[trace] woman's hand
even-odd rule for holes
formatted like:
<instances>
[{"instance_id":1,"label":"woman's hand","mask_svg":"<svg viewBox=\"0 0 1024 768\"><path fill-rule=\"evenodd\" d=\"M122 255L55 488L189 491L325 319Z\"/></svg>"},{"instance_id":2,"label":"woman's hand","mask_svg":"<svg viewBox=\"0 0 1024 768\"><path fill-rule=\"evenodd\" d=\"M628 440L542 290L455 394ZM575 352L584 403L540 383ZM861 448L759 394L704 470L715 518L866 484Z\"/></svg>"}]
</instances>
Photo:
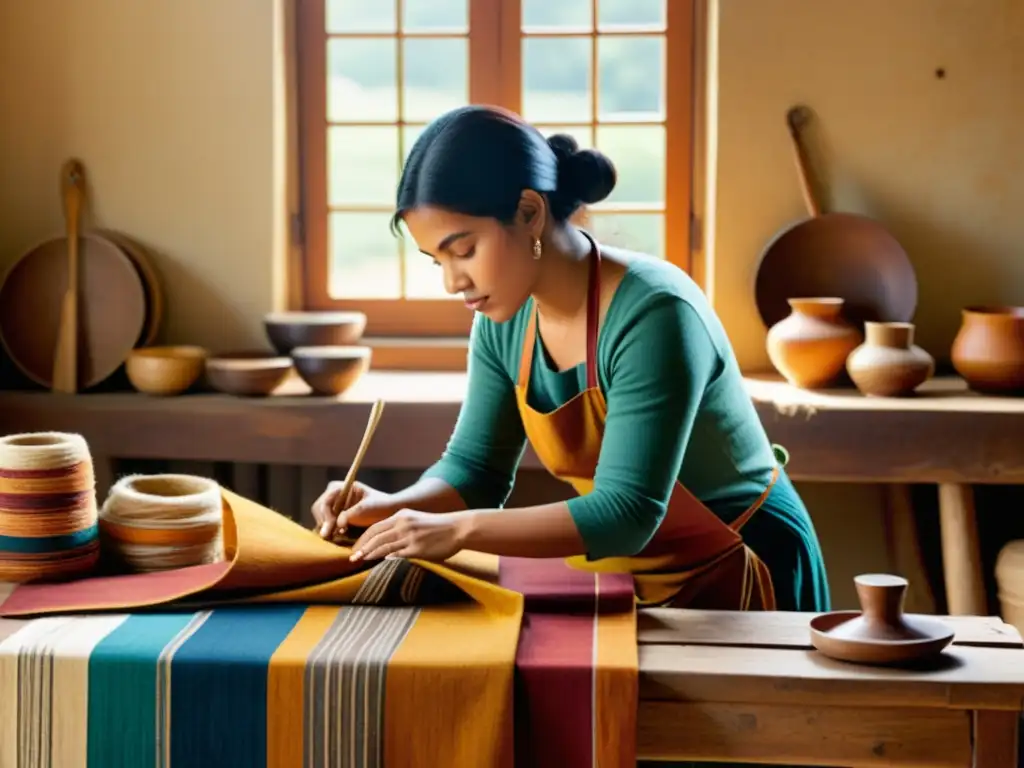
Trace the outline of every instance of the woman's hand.
<instances>
[{"instance_id":1,"label":"woman's hand","mask_svg":"<svg viewBox=\"0 0 1024 768\"><path fill-rule=\"evenodd\" d=\"M408 509L404 509L389 517L373 524L361 535L352 548L351 561L374 560L389 557L415 558L439 562L447 559L462 549L469 517L466 513L427 513Z\"/></svg>"},{"instance_id":2,"label":"woman's hand","mask_svg":"<svg viewBox=\"0 0 1024 768\"><path fill-rule=\"evenodd\" d=\"M353 483L346 505L335 514L334 507L344 483L338 481L329 483L325 491L312 506L312 511L320 536L329 541L334 540L346 531L349 526L368 527L394 514L398 508L391 495L358 482Z\"/></svg>"}]
</instances>

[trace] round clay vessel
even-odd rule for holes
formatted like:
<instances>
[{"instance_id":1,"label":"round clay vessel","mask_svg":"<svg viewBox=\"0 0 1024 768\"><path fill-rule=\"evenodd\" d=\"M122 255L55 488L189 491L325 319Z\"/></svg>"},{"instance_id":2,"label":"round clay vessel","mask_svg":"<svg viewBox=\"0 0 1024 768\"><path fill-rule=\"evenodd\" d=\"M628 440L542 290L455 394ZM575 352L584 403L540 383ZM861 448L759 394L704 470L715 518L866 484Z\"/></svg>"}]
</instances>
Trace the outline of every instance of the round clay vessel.
<instances>
[{"instance_id":1,"label":"round clay vessel","mask_svg":"<svg viewBox=\"0 0 1024 768\"><path fill-rule=\"evenodd\" d=\"M767 352L774 367L793 385L802 388L820 388L834 383L843 373L847 357L863 340L861 333L852 324L842 317L843 299L834 297L816 298L790 298L788 302L792 310L791 314L771 328L767 335Z\"/></svg>"},{"instance_id":2,"label":"round clay vessel","mask_svg":"<svg viewBox=\"0 0 1024 768\"><path fill-rule=\"evenodd\" d=\"M859 391L868 396L907 396L933 375L935 366L933 357L913 343L914 326L910 323L894 322L865 322L865 342L854 350L846 360L847 372Z\"/></svg>"},{"instance_id":3,"label":"round clay vessel","mask_svg":"<svg viewBox=\"0 0 1024 768\"><path fill-rule=\"evenodd\" d=\"M928 616L904 614L904 604L908 582L903 577L887 574L863 574L855 577L855 585L862 611L838 611L815 616L810 623L812 645L824 655L844 661L868 664L895 664L919 661L937 655L953 641L955 633L946 623Z\"/></svg>"},{"instance_id":4,"label":"round clay vessel","mask_svg":"<svg viewBox=\"0 0 1024 768\"><path fill-rule=\"evenodd\" d=\"M1024 394L1024 307L979 306L963 308L961 326L951 348L951 360L954 367L971 388L979 392L994 394Z\"/></svg>"}]
</instances>

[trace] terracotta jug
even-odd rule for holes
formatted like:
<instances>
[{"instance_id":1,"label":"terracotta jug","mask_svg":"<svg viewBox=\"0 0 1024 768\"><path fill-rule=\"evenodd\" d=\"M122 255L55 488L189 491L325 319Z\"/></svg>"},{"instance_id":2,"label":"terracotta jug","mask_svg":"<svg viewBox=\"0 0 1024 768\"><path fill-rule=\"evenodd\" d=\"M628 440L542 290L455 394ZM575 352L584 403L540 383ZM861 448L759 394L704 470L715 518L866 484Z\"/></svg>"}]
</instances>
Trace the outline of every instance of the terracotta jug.
<instances>
[{"instance_id":1,"label":"terracotta jug","mask_svg":"<svg viewBox=\"0 0 1024 768\"><path fill-rule=\"evenodd\" d=\"M852 352L846 362L847 372L859 391L868 396L902 396L910 394L933 375L935 366L933 357L913 343L914 325L909 323L867 321L865 325L865 342Z\"/></svg>"},{"instance_id":2,"label":"terracotta jug","mask_svg":"<svg viewBox=\"0 0 1024 768\"><path fill-rule=\"evenodd\" d=\"M863 340L861 333L842 316L843 299L834 297L816 298L792 298L787 300L793 312L767 332L767 352L774 367L793 385L802 388L820 388L835 383L843 373L847 357Z\"/></svg>"},{"instance_id":3,"label":"terracotta jug","mask_svg":"<svg viewBox=\"0 0 1024 768\"><path fill-rule=\"evenodd\" d=\"M954 367L972 389L980 392L994 394L1024 394L1024 307L966 307L962 312L962 323L951 349L951 360Z\"/></svg>"}]
</instances>

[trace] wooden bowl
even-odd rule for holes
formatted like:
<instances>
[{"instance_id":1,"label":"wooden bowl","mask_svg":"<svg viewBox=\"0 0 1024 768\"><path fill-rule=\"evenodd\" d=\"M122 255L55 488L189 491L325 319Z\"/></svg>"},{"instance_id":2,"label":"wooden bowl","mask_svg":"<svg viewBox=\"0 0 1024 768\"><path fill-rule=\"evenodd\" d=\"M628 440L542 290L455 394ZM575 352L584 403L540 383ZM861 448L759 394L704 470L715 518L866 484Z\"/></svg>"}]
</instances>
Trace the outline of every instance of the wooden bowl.
<instances>
[{"instance_id":1,"label":"wooden bowl","mask_svg":"<svg viewBox=\"0 0 1024 768\"><path fill-rule=\"evenodd\" d=\"M222 354L209 358L206 362L206 379L213 389L226 394L256 397L269 395L283 383L294 366L290 357L255 351Z\"/></svg>"},{"instance_id":2,"label":"wooden bowl","mask_svg":"<svg viewBox=\"0 0 1024 768\"><path fill-rule=\"evenodd\" d=\"M208 352L199 346L156 346L136 349L129 354L126 363L126 374L131 384L140 392L153 395L175 395L185 391L194 385L203 373Z\"/></svg>"},{"instance_id":3,"label":"wooden bowl","mask_svg":"<svg viewBox=\"0 0 1024 768\"><path fill-rule=\"evenodd\" d=\"M264 326L268 339L280 355L289 355L296 347L348 346L356 344L361 338L366 326L367 318L363 312L285 312L268 314L264 318Z\"/></svg>"},{"instance_id":4,"label":"wooden bowl","mask_svg":"<svg viewBox=\"0 0 1024 768\"><path fill-rule=\"evenodd\" d=\"M298 347L291 352L295 368L301 378L308 384L316 395L334 396L342 394L358 381L361 376L368 370L371 358L371 348L364 346L327 346L323 347Z\"/></svg>"}]
</instances>

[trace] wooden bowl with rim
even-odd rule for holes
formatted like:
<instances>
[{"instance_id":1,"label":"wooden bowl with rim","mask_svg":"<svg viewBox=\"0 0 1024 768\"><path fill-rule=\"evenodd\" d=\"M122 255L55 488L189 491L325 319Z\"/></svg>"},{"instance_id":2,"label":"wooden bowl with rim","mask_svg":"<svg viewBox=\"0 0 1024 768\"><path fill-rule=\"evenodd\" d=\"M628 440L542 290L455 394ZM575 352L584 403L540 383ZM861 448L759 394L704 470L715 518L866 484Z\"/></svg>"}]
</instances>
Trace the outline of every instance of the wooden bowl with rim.
<instances>
[{"instance_id":1,"label":"wooden bowl with rim","mask_svg":"<svg viewBox=\"0 0 1024 768\"><path fill-rule=\"evenodd\" d=\"M212 356L206 362L206 378L211 388L221 393L244 397L258 397L269 396L284 382L293 368L292 358L271 352L261 351L240 351Z\"/></svg>"},{"instance_id":2,"label":"wooden bowl with rim","mask_svg":"<svg viewBox=\"0 0 1024 768\"><path fill-rule=\"evenodd\" d=\"M354 311L295 311L270 313L264 317L264 326L268 339L280 355L288 355L296 348L305 347L348 346L357 344L365 331L367 320L365 313Z\"/></svg>"},{"instance_id":3,"label":"wooden bowl with rim","mask_svg":"<svg viewBox=\"0 0 1024 768\"><path fill-rule=\"evenodd\" d=\"M129 381L136 390L146 394L164 396L177 395L191 388L202 376L208 354L207 350L198 346L184 345L143 347L131 351L126 361L125 368Z\"/></svg>"},{"instance_id":4,"label":"wooden bowl with rim","mask_svg":"<svg viewBox=\"0 0 1024 768\"><path fill-rule=\"evenodd\" d=\"M364 346L325 346L323 347L300 347L292 350L292 360L298 374L312 390L314 394L326 396L336 396L345 393L361 378L369 368L372 355L371 347Z\"/></svg>"}]
</instances>

